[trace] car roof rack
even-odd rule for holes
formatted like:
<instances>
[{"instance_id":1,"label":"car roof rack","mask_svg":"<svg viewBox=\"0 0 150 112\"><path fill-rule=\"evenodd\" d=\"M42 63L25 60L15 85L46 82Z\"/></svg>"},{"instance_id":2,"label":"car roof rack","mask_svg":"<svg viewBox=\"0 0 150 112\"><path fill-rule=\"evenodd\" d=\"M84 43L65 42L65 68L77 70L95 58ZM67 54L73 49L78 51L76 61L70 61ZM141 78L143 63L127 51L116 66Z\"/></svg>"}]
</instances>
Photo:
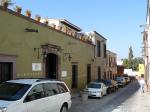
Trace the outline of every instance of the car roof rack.
<instances>
[{"instance_id":1,"label":"car roof rack","mask_svg":"<svg viewBox=\"0 0 150 112\"><path fill-rule=\"evenodd\" d=\"M17 80L22 79L36 79L36 82L47 81L63 81L61 80L56 79L44 78L35 78L31 77L33 78L27 77L29 78L16 78Z\"/></svg>"},{"instance_id":2,"label":"car roof rack","mask_svg":"<svg viewBox=\"0 0 150 112\"><path fill-rule=\"evenodd\" d=\"M46 81L62 81L60 80L55 79L43 78L39 78L35 81L37 82Z\"/></svg>"}]
</instances>

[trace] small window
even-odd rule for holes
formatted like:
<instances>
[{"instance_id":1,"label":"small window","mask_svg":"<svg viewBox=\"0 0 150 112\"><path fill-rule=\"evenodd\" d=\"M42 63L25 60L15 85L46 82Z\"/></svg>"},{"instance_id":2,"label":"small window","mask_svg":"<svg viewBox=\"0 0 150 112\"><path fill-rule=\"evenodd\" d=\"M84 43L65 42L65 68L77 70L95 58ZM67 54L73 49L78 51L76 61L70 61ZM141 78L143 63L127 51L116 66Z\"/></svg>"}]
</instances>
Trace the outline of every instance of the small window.
<instances>
[{"instance_id":1,"label":"small window","mask_svg":"<svg viewBox=\"0 0 150 112\"><path fill-rule=\"evenodd\" d=\"M52 96L58 94L59 94L59 90L56 84L52 83L47 83L43 84L43 86L46 98L48 96Z\"/></svg>"},{"instance_id":2,"label":"small window","mask_svg":"<svg viewBox=\"0 0 150 112\"><path fill-rule=\"evenodd\" d=\"M44 93L43 89L42 84L41 84L34 86L28 94L26 98L27 103L29 101L31 101L36 100L44 97Z\"/></svg>"},{"instance_id":3,"label":"small window","mask_svg":"<svg viewBox=\"0 0 150 112\"><path fill-rule=\"evenodd\" d=\"M68 92L68 90L64 84L63 83L59 83L57 84L61 94L62 93Z\"/></svg>"},{"instance_id":4,"label":"small window","mask_svg":"<svg viewBox=\"0 0 150 112\"><path fill-rule=\"evenodd\" d=\"M97 42L97 57L101 57L101 43L98 39Z\"/></svg>"}]
</instances>

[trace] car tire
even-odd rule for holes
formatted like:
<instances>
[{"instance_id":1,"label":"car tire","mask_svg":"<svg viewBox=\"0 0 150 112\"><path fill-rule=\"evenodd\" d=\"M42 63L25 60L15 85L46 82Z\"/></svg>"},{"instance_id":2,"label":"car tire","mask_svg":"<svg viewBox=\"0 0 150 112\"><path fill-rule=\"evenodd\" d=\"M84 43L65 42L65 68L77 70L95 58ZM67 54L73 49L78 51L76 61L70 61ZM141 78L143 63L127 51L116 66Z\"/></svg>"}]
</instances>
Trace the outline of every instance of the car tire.
<instances>
[{"instance_id":1,"label":"car tire","mask_svg":"<svg viewBox=\"0 0 150 112\"><path fill-rule=\"evenodd\" d=\"M108 95L107 94L107 90L104 92L104 96Z\"/></svg>"},{"instance_id":2,"label":"car tire","mask_svg":"<svg viewBox=\"0 0 150 112\"><path fill-rule=\"evenodd\" d=\"M67 112L67 110L68 110L66 105L64 103L63 106L61 108L60 112Z\"/></svg>"},{"instance_id":3,"label":"car tire","mask_svg":"<svg viewBox=\"0 0 150 112\"><path fill-rule=\"evenodd\" d=\"M103 92L101 92L101 99L103 96Z\"/></svg>"}]
</instances>

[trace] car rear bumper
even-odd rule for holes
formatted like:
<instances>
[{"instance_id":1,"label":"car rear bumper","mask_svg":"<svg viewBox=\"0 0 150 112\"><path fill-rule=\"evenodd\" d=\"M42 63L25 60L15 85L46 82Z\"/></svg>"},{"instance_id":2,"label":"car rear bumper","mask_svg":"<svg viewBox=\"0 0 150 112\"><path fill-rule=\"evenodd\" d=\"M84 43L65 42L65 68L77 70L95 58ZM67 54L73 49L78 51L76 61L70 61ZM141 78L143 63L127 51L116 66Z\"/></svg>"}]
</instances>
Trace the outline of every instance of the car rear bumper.
<instances>
[{"instance_id":1,"label":"car rear bumper","mask_svg":"<svg viewBox=\"0 0 150 112\"><path fill-rule=\"evenodd\" d=\"M102 97L101 94L102 93L88 93L88 96L91 97Z\"/></svg>"}]
</instances>

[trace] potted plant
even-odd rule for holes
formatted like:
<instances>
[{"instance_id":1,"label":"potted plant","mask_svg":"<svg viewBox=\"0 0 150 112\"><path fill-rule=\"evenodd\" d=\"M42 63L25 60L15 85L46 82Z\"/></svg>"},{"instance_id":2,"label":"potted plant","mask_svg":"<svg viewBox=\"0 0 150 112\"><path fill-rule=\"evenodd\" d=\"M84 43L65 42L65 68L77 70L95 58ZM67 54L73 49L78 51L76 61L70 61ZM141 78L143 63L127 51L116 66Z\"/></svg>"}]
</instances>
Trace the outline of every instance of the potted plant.
<instances>
[{"instance_id":1,"label":"potted plant","mask_svg":"<svg viewBox=\"0 0 150 112\"><path fill-rule=\"evenodd\" d=\"M26 15L27 17L31 17L31 11L30 10L26 10Z\"/></svg>"},{"instance_id":2,"label":"potted plant","mask_svg":"<svg viewBox=\"0 0 150 112\"><path fill-rule=\"evenodd\" d=\"M56 27L56 25L55 24L50 25L53 26L51 27L55 29Z\"/></svg>"},{"instance_id":3,"label":"potted plant","mask_svg":"<svg viewBox=\"0 0 150 112\"><path fill-rule=\"evenodd\" d=\"M4 2L3 5L4 9L7 9L8 7L8 1Z\"/></svg>"},{"instance_id":4,"label":"potted plant","mask_svg":"<svg viewBox=\"0 0 150 112\"><path fill-rule=\"evenodd\" d=\"M41 16L37 15L36 14L35 19L36 21L40 22L41 18Z\"/></svg>"},{"instance_id":5,"label":"potted plant","mask_svg":"<svg viewBox=\"0 0 150 112\"><path fill-rule=\"evenodd\" d=\"M47 20L46 18L44 23L45 23L47 26L49 22L48 19Z\"/></svg>"},{"instance_id":6,"label":"potted plant","mask_svg":"<svg viewBox=\"0 0 150 112\"><path fill-rule=\"evenodd\" d=\"M21 14L22 8L20 6L16 6L16 12L19 14Z\"/></svg>"},{"instance_id":7,"label":"potted plant","mask_svg":"<svg viewBox=\"0 0 150 112\"><path fill-rule=\"evenodd\" d=\"M62 26L57 26L58 31L59 30L62 30Z\"/></svg>"}]
</instances>

